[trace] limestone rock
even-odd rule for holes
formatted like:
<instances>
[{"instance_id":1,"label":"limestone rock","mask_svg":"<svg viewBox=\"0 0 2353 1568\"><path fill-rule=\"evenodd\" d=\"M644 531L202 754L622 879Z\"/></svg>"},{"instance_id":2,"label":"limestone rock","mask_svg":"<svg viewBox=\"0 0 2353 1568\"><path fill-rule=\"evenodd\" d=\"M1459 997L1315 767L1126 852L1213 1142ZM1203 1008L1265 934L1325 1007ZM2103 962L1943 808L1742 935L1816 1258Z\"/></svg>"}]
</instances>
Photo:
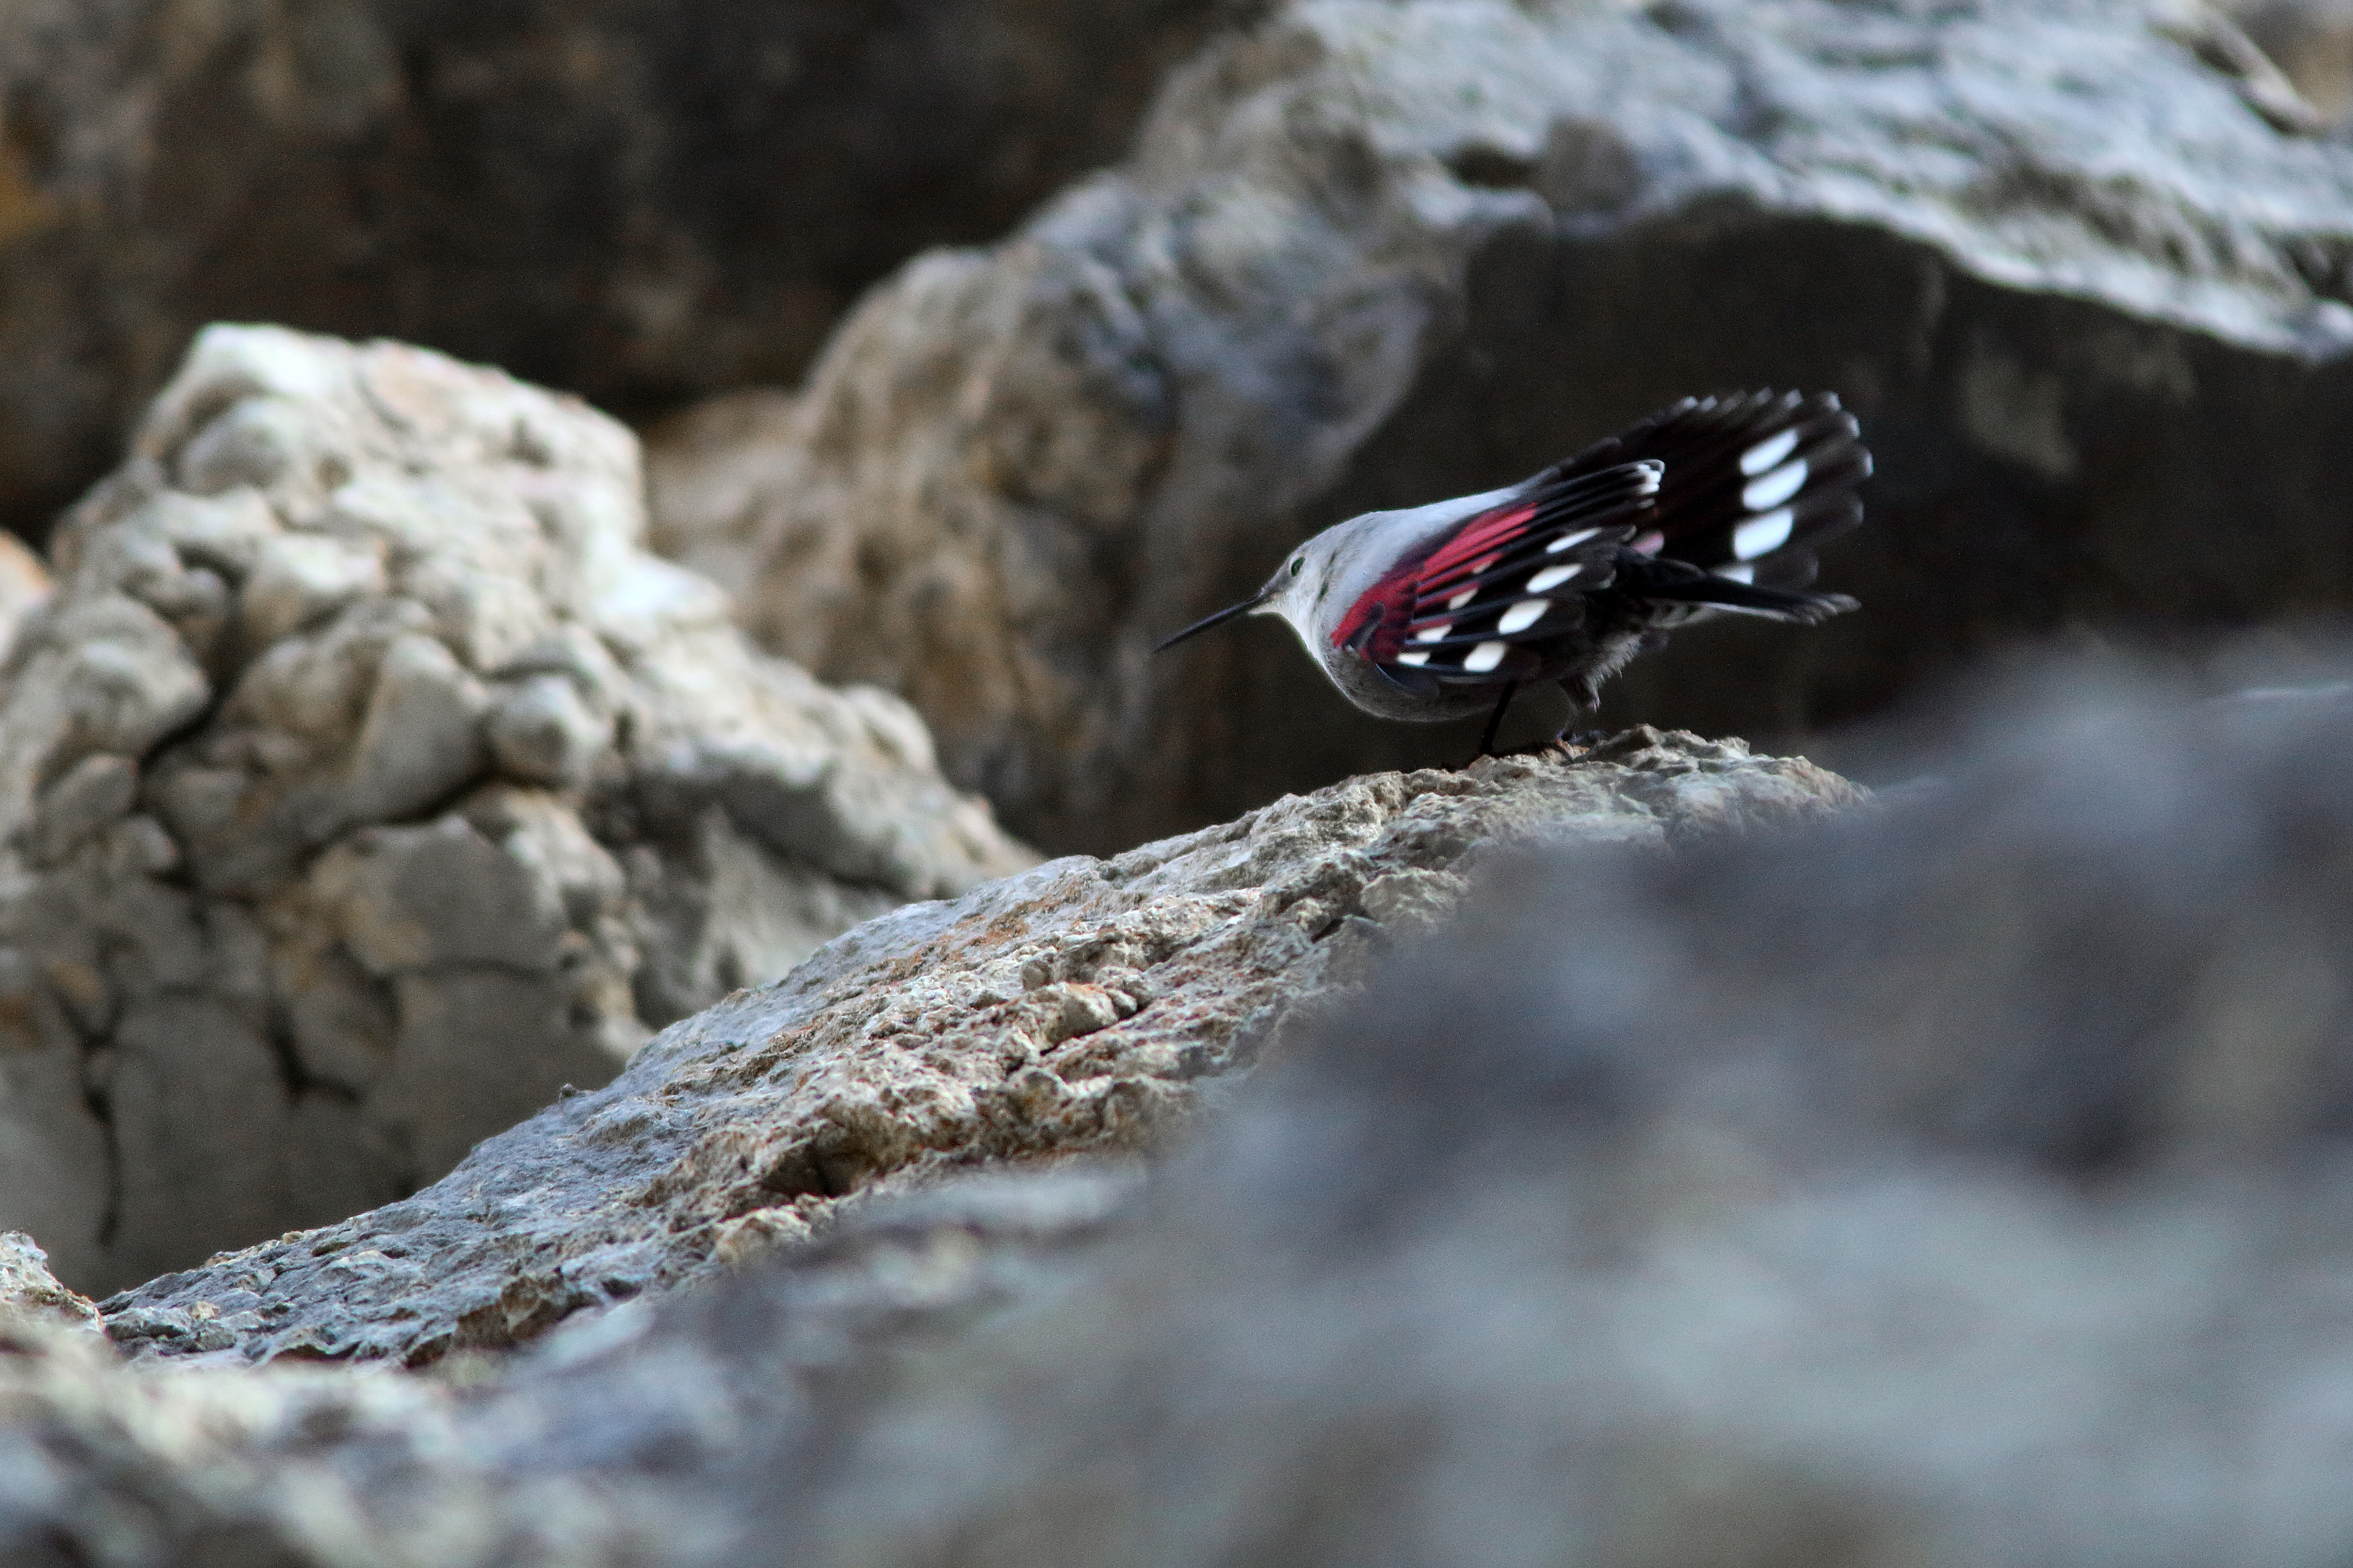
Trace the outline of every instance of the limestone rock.
<instances>
[{"instance_id":1,"label":"limestone rock","mask_svg":"<svg viewBox=\"0 0 2353 1568\"><path fill-rule=\"evenodd\" d=\"M228 1247L371 1207L445 1173L472 1145L574 1085L603 1082L650 1031L747 982L776 976L847 925L901 902L953 894L1031 860L937 776L919 720L880 692L834 692L743 644L712 584L644 553L638 452L628 432L575 402L415 349L225 326L206 332L137 435L134 457L60 524L55 595L27 615L0 675L0 1217L37 1236L69 1281L119 1286Z\"/></svg>"},{"instance_id":2,"label":"limestone rock","mask_svg":"<svg viewBox=\"0 0 2353 1568\"><path fill-rule=\"evenodd\" d=\"M1740 744L1636 729L1579 754L1484 760L1468 770L1358 778L1107 860L1060 859L948 901L916 905L863 924L828 945L779 984L733 997L660 1035L610 1085L571 1097L481 1146L437 1185L398 1203L160 1279L104 1303L117 1341L163 1356L229 1350L247 1359L316 1356L427 1363L457 1351L510 1346L572 1316L676 1283L828 1228L844 1208L977 1164L1123 1155L1159 1147L1194 1115L1205 1086L1250 1064L1379 969L1394 932L1419 932L1443 919L1478 866L1506 847L1556 840L1657 846L1804 819L1860 798L1854 787L1803 761L1754 757ZM442 961L480 984L537 962L526 945L558 925L516 902L481 925L342 925L343 947L363 968ZM316 875L346 890L410 875L435 884L489 890L493 850L464 825L376 830L414 848L333 849ZM392 1058L435 1063L412 1089L453 1094L438 1056L404 1043ZM473 996L472 1014L499 1019L494 998ZM232 1335L217 1328L239 1310L255 1312ZM512 943L496 969L480 944Z\"/></svg>"},{"instance_id":3,"label":"limestone rock","mask_svg":"<svg viewBox=\"0 0 2353 1568\"><path fill-rule=\"evenodd\" d=\"M60 1285L47 1268L46 1255L30 1236L18 1232L0 1233L0 1318L16 1324L30 1321L99 1332L101 1325L97 1310L88 1299Z\"/></svg>"},{"instance_id":4,"label":"limestone rock","mask_svg":"<svg viewBox=\"0 0 2353 1568\"><path fill-rule=\"evenodd\" d=\"M165 0L13 0L0 10L0 526L41 537L54 511L113 463L117 440L206 321L245 319L420 342L636 411L799 372L857 292L923 246L994 238L1062 183L1120 154L1158 78L1230 9L1229 0L947 0L877 6L772 0L688 12L662 0L481 6L455 0L332 0L225 8Z\"/></svg>"},{"instance_id":5,"label":"limestone rock","mask_svg":"<svg viewBox=\"0 0 2353 1568\"><path fill-rule=\"evenodd\" d=\"M47 598L53 585L46 567L37 555L13 536L0 535L0 656L13 640L17 626L27 613Z\"/></svg>"},{"instance_id":6,"label":"limestone rock","mask_svg":"<svg viewBox=\"0 0 2353 1568\"><path fill-rule=\"evenodd\" d=\"M652 445L657 543L740 584L745 622L764 643L820 674L901 691L931 721L950 778L989 795L1017 830L1054 850L1130 844L1348 773L1454 761L1476 731L1381 725L1346 708L1268 622L1148 659L1155 639L1256 587L1293 541L1344 516L1506 484L1679 395L1754 384L1833 388L1861 413L1880 460L1868 527L1831 550L1825 580L1865 606L1819 632L1725 624L1687 634L1622 677L1603 718L1744 734L1770 748L1873 708L1972 649L2062 626L2243 623L2353 605L2347 355L2353 347L2353 141L2305 134L2312 115L2221 15L2184 0L1989 0L1862 6L1823 0L1516 5L1507 0L1298 0L1176 74L1124 165L1078 184L994 249L937 252L908 265L845 321L799 394L741 394L683 418Z\"/></svg>"},{"instance_id":7,"label":"limestone rock","mask_svg":"<svg viewBox=\"0 0 2353 1568\"><path fill-rule=\"evenodd\" d=\"M1399 950L1145 1184L1112 1169L1000 1173L874 1204L709 1289L621 1305L509 1358L423 1377L134 1361L126 1370L48 1343L0 1354L0 1554L114 1565L195 1559L364 1565L1287 1565L1905 1562L1927 1568L2335 1563L2353 1552L2347 1358L2353 1245L2348 992L2353 928L2353 693L2340 664L2328 686L2211 702L2071 677L2064 702L2000 705L1920 787L1772 833L1697 836L1674 856L1573 847L1488 858L1441 933ZM173 1330L227 1347L265 1299L217 1278ZM1240 843L1207 837L1154 868L1212 887ZM1372 886L1456 868L1392 864Z\"/></svg>"}]
</instances>

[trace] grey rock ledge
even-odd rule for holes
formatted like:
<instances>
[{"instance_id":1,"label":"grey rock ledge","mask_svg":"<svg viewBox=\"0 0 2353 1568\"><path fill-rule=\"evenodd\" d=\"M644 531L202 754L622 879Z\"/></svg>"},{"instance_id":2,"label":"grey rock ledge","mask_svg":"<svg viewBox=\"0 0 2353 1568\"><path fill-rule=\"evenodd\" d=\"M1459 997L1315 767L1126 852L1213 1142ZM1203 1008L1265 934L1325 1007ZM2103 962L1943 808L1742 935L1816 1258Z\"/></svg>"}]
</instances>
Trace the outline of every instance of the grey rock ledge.
<instances>
[{"instance_id":1,"label":"grey rock ledge","mask_svg":"<svg viewBox=\"0 0 2353 1568\"><path fill-rule=\"evenodd\" d=\"M1793 821L1856 804L1862 791L1803 760L1752 756L1743 743L1635 728L1585 752L1482 760L1468 769L1362 776L1109 859L1066 858L947 900L909 906L835 939L778 984L737 995L664 1032L606 1088L574 1095L480 1146L450 1176L406 1200L164 1277L101 1304L114 1339L141 1354L256 1361L291 1356L428 1363L457 1351L517 1344L570 1316L691 1280L823 1230L849 1205L976 1165L1132 1154L1158 1146L1197 1110L1209 1087L1246 1068L1359 984L1394 935L1441 920L1490 853L1533 843L1659 844Z\"/></svg>"}]
</instances>

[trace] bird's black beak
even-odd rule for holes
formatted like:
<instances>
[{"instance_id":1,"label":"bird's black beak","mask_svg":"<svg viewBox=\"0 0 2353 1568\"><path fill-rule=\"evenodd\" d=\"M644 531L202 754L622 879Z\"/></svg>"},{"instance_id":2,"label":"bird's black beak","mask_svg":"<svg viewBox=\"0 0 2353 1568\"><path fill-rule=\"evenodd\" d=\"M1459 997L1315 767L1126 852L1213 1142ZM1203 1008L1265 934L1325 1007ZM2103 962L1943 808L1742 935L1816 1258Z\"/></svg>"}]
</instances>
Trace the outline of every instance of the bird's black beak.
<instances>
[{"instance_id":1,"label":"bird's black beak","mask_svg":"<svg viewBox=\"0 0 2353 1568\"><path fill-rule=\"evenodd\" d=\"M1198 635L1261 607L1270 596L1270 592L1264 591L1251 598L1220 610L1176 633L1156 645L1153 651L1156 654Z\"/></svg>"}]
</instances>

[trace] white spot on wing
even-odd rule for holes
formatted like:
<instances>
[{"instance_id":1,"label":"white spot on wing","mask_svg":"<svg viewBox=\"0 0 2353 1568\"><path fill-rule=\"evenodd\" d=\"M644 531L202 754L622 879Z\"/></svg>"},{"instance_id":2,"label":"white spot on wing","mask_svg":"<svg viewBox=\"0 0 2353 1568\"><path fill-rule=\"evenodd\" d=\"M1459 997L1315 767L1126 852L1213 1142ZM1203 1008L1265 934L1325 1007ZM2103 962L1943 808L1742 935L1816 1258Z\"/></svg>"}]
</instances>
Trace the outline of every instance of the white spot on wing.
<instances>
[{"instance_id":1,"label":"white spot on wing","mask_svg":"<svg viewBox=\"0 0 2353 1568\"><path fill-rule=\"evenodd\" d=\"M1763 512L1780 506L1795 495L1805 485L1810 468L1804 458L1797 458L1751 482L1743 490L1743 505L1751 512Z\"/></svg>"},{"instance_id":2,"label":"white spot on wing","mask_svg":"<svg viewBox=\"0 0 2353 1568\"><path fill-rule=\"evenodd\" d=\"M1603 531L1599 527L1588 529L1558 538L1547 543L1545 548L1546 553L1555 553L1585 542L1598 535Z\"/></svg>"},{"instance_id":3,"label":"white spot on wing","mask_svg":"<svg viewBox=\"0 0 2353 1568\"><path fill-rule=\"evenodd\" d=\"M1504 613L1497 625L1497 633L1507 636L1521 631L1541 619L1549 607L1549 601L1542 598L1531 598L1518 601Z\"/></svg>"},{"instance_id":4,"label":"white spot on wing","mask_svg":"<svg viewBox=\"0 0 2353 1568\"><path fill-rule=\"evenodd\" d=\"M1419 642L1430 642L1438 640L1447 636L1451 626L1451 622L1440 622L1414 634L1411 640Z\"/></svg>"},{"instance_id":5,"label":"white spot on wing","mask_svg":"<svg viewBox=\"0 0 2353 1568\"><path fill-rule=\"evenodd\" d=\"M1717 568L1715 574L1742 584L1753 584L1757 568L1747 562Z\"/></svg>"},{"instance_id":6,"label":"white spot on wing","mask_svg":"<svg viewBox=\"0 0 2353 1568\"><path fill-rule=\"evenodd\" d=\"M1464 658L1462 668L1470 672L1484 672L1495 668L1502 661L1508 651L1508 644L1499 640L1491 640L1477 644Z\"/></svg>"},{"instance_id":7,"label":"white spot on wing","mask_svg":"<svg viewBox=\"0 0 2353 1568\"><path fill-rule=\"evenodd\" d=\"M1791 426L1749 448L1739 459L1739 466L1744 476L1754 477L1778 465L1794 450L1799 437L1799 430Z\"/></svg>"},{"instance_id":8,"label":"white spot on wing","mask_svg":"<svg viewBox=\"0 0 2353 1568\"><path fill-rule=\"evenodd\" d=\"M1792 508L1782 507L1763 516L1753 519L1736 527L1733 537L1733 552L1741 561L1752 561L1781 546L1789 538L1795 516Z\"/></svg>"},{"instance_id":9,"label":"white spot on wing","mask_svg":"<svg viewBox=\"0 0 2353 1568\"><path fill-rule=\"evenodd\" d=\"M1397 662L1410 666L1419 667L1427 664L1430 656L1428 652L1420 651L1402 652L1397 656Z\"/></svg>"},{"instance_id":10,"label":"white spot on wing","mask_svg":"<svg viewBox=\"0 0 2353 1568\"><path fill-rule=\"evenodd\" d=\"M1451 597L1447 602L1446 607L1450 612L1458 611L1474 598L1479 590L1474 586L1463 590Z\"/></svg>"},{"instance_id":11,"label":"white spot on wing","mask_svg":"<svg viewBox=\"0 0 2353 1568\"><path fill-rule=\"evenodd\" d=\"M1572 580L1585 569L1579 564L1569 564L1545 569L1528 581L1527 588L1530 593L1542 593Z\"/></svg>"}]
</instances>

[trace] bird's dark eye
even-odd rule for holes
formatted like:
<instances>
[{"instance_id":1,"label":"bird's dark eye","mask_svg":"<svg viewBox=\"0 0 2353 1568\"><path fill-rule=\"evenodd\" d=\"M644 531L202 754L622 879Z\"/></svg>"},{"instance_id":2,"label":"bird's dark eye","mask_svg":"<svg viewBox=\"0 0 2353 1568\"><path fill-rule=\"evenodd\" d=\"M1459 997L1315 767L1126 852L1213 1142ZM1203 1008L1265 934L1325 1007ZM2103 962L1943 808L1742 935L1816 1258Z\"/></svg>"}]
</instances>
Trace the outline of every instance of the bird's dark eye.
<instances>
[{"instance_id":1,"label":"bird's dark eye","mask_svg":"<svg viewBox=\"0 0 2353 1568\"><path fill-rule=\"evenodd\" d=\"M1303 568L1303 558L1295 558L1290 563L1289 569L1290 575L1295 578L1300 574Z\"/></svg>"}]
</instances>

